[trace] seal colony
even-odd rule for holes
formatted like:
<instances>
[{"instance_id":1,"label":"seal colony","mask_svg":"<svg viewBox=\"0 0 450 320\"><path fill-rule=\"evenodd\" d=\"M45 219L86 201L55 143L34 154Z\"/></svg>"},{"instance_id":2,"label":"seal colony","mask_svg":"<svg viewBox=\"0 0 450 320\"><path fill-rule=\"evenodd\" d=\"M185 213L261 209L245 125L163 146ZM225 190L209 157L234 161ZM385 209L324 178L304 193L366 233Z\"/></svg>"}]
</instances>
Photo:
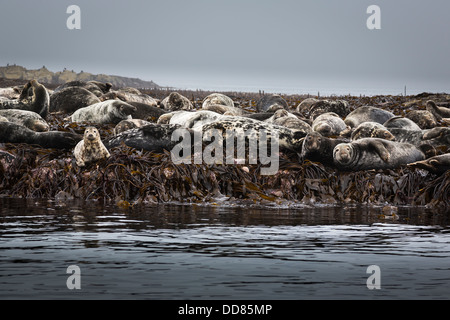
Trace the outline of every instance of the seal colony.
<instances>
[{"instance_id":1,"label":"seal colony","mask_svg":"<svg viewBox=\"0 0 450 320\"><path fill-rule=\"evenodd\" d=\"M32 79L22 86L0 89L4 96L0 100L0 173L3 177L0 193L12 196L31 197L53 197L62 192L81 198L122 199L131 203L177 201L192 202L213 201L218 194L225 199L250 199L261 202L281 203L285 200L307 203L337 203L342 202L407 204L449 206L450 178L449 167L450 129L448 125L450 96L427 94L409 97L349 97L327 100L303 96L261 95L228 95L224 93L173 92L161 91L146 92L130 88L113 89L108 83L86 82L67 83L51 91ZM195 163L176 165L169 152L179 143L173 133L182 128L193 139L198 134L202 134L203 149L211 140L210 130L216 130L224 143L230 131L249 142L259 140L261 134L270 139L276 138L279 144L280 168L274 175L261 176L261 164L241 163L232 165Z\"/></svg>"}]
</instances>

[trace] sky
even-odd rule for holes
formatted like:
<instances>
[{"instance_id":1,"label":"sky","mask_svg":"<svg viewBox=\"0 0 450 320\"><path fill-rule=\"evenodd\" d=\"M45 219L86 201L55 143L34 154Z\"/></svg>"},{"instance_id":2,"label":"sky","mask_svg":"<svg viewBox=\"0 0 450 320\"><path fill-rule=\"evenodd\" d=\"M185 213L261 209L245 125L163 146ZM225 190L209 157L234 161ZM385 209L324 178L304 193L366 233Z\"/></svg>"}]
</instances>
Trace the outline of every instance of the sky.
<instances>
[{"instance_id":1,"label":"sky","mask_svg":"<svg viewBox=\"0 0 450 320\"><path fill-rule=\"evenodd\" d=\"M124 1L102 0L13 0L0 0L0 65L17 64L34 70L45 65L51 71L70 70L109 74L152 80L163 86L196 89L247 89L299 93L315 93L319 91L331 93L402 93L406 85L408 92L450 92L450 18L450 0L419 1L415 0L303 0L130 0ZM68 30L66 23L70 15L66 11L69 5L79 5L81 30ZM368 30L366 23L371 15L366 9L371 5L379 5L381 30Z\"/></svg>"}]
</instances>

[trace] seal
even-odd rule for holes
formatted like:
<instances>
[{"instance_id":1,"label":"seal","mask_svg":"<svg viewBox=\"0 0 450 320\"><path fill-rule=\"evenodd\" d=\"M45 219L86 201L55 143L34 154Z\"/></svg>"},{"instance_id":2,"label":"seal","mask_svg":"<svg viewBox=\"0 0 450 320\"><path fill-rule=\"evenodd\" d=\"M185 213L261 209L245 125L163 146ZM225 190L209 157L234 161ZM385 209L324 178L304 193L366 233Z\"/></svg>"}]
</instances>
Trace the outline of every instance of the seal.
<instances>
[{"instance_id":1,"label":"seal","mask_svg":"<svg viewBox=\"0 0 450 320\"><path fill-rule=\"evenodd\" d=\"M0 110L0 116L4 117L10 122L22 125L34 131L40 132L49 131L49 126L45 120L41 116L34 112L30 111L22 110L8 109L6 110Z\"/></svg>"},{"instance_id":2,"label":"seal","mask_svg":"<svg viewBox=\"0 0 450 320\"><path fill-rule=\"evenodd\" d=\"M340 138L334 139L323 136L318 132L312 132L307 134L303 141L302 150L299 157L303 160L309 160L315 162L319 162L325 165L330 166L334 166L333 157L333 153L334 147L341 143L345 143L350 142L346 139L342 139Z\"/></svg>"},{"instance_id":3,"label":"seal","mask_svg":"<svg viewBox=\"0 0 450 320\"><path fill-rule=\"evenodd\" d=\"M304 121L300 120L297 116L291 113L284 109L280 109L275 111L272 117L268 118L265 122L284 127L296 130L305 132L305 135L313 131L310 125Z\"/></svg>"},{"instance_id":4,"label":"seal","mask_svg":"<svg viewBox=\"0 0 450 320\"><path fill-rule=\"evenodd\" d=\"M287 109L289 108L288 104L285 99L280 96L281 95L271 94L267 94L269 95L265 95L258 100L256 104L256 108L257 112L267 112L274 113L276 110L281 109Z\"/></svg>"},{"instance_id":5,"label":"seal","mask_svg":"<svg viewBox=\"0 0 450 320\"><path fill-rule=\"evenodd\" d=\"M352 131L351 136L352 141L364 138L379 138L387 140L395 140L394 135L383 125L377 122L372 122L364 122L360 124Z\"/></svg>"},{"instance_id":6,"label":"seal","mask_svg":"<svg viewBox=\"0 0 450 320\"><path fill-rule=\"evenodd\" d=\"M160 116L165 115L163 114L169 113L166 111L156 106L138 102L128 102L128 103L136 108L136 112L135 110L131 115L133 119L139 119L146 120L152 122L156 122Z\"/></svg>"},{"instance_id":7,"label":"seal","mask_svg":"<svg viewBox=\"0 0 450 320\"><path fill-rule=\"evenodd\" d=\"M117 91L111 91L101 96L100 98L102 101L118 99L124 101L128 103L134 102L141 103L149 105L156 107L159 101L146 94L141 93L140 91L134 88L122 88Z\"/></svg>"},{"instance_id":8,"label":"seal","mask_svg":"<svg viewBox=\"0 0 450 320\"><path fill-rule=\"evenodd\" d=\"M0 122L9 122L9 121L6 117L0 116Z\"/></svg>"},{"instance_id":9,"label":"seal","mask_svg":"<svg viewBox=\"0 0 450 320\"><path fill-rule=\"evenodd\" d=\"M385 123L385 122L396 115L388 111L378 108L370 106L361 106L348 114L345 118L344 122L352 128L356 128L359 125L364 122L377 122L381 124Z\"/></svg>"},{"instance_id":10,"label":"seal","mask_svg":"<svg viewBox=\"0 0 450 320\"><path fill-rule=\"evenodd\" d=\"M82 139L81 135L75 133L58 131L36 132L25 127L24 126L9 122L0 122L0 143L23 143L35 145L38 145L44 148L67 149L72 149Z\"/></svg>"},{"instance_id":11,"label":"seal","mask_svg":"<svg viewBox=\"0 0 450 320\"><path fill-rule=\"evenodd\" d=\"M402 128L408 130L421 130L421 129L415 122L410 119L404 117L398 116L396 116L388 120L383 124L388 130L391 128Z\"/></svg>"},{"instance_id":12,"label":"seal","mask_svg":"<svg viewBox=\"0 0 450 320\"><path fill-rule=\"evenodd\" d=\"M317 117L322 114L331 112L336 113L339 117L343 118L347 116L350 111L348 102L345 100L337 100L333 101L325 100L320 100L311 105L308 111L304 114L309 116L310 119L313 120Z\"/></svg>"},{"instance_id":13,"label":"seal","mask_svg":"<svg viewBox=\"0 0 450 320\"><path fill-rule=\"evenodd\" d=\"M50 111L53 112L68 113L72 113L79 109L101 102L101 101L95 94L83 87L79 86L70 86L57 91L56 91L51 95L50 104Z\"/></svg>"},{"instance_id":14,"label":"seal","mask_svg":"<svg viewBox=\"0 0 450 320\"><path fill-rule=\"evenodd\" d=\"M104 141L106 148L110 150L123 144L129 147L139 150L143 150L157 152L164 152L164 150L170 151L180 142L176 141L172 141L171 137L174 131L181 128L179 125L163 124L157 124L151 123L145 126L125 131L115 136ZM193 141L193 131L186 128L184 129L191 133L191 141Z\"/></svg>"},{"instance_id":15,"label":"seal","mask_svg":"<svg viewBox=\"0 0 450 320\"><path fill-rule=\"evenodd\" d=\"M333 158L335 166L339 169L347 171L355 171L377 169L395 169L413 162L424 160L425 156L423 152L413 145L405 143L395 142L377 138L365 138L349 143L338 144L333 151Z\"/></svg>"},{"instance_id":16,"label":"seal","mask_svg":"<svg viewBox=\"0 0 450 320\"><path fill-rule=\"evenodd\" d=\"M227 113L228 115L239 116L245 116L249 113L242 109L234 106L230 106L221 104L207 104L207 105L203 107L199 110L206 110L215 112L220 114L224 114Z\"/></svg>"},{"instance_id":17,"label":"seal","mask_svg":"<svg viewBox=\"0 0 450 320\"><path fill-rule=\"evenodd\" d=\"M129 119L127 120L123 120L121 121L115 126L114 131L114 135L117 135L122 132L132 129L141 127L150 124L150 122L140 119Z\"/></svg>"},{"instance_id":18,"label":"seal","mask_svg":"<svg viewBox=\"0 0 450 320\"><path fill-rule=\"evenodd\" d=\"M73 122L86 122L98 124L118 124L121 120L131 119L131 114L136 111L136 107L122 101L118 100L108 100L103 102L102 102L76 110L69 119Z\"/></svg>"},{"instance_id":19,"label":"seal","mask_svg":"<svg viewBox=\"0 0 450 320\"><path fill-rule=\"evenodd\" d=\"M434 115L434 116L437 120L441 120L443 118L449 118L450 116L450 108L443 107L439 106L437 106L435 102L431 100L428 100L426 104L426 109Z\"/></svg>"},{"instance_id":20,"label":"seal","mask_svg":"<svg viewBox=\"0 0 450 320\"><path fill-rule=\"evenodd\" d=\"M110 157L110 154L102 142L98 130L94 127L86 127L83 138L75 147L73 152L76 162L79 167L82 167L89 163Z\"/></svg>"},{"instance_id":21,"label":"seal","mask_svg":"<svg viewBox=\"0 0 450 320\"><path fill-rule=\"evenodd\" d=\"M447 154L444 154L432 157L425 160L415 162L408 164L408 167L425 169L426 170L432 173L438 174L440 175L444 173L449 170L450 170L450 153L445 153Z\"/></svg>"},{"instance_id":22,"label":"seal","mask_svg":"<svg viewBox=\"0 0 450 320\"><path fill-rule=\"evenodd\" d=\"M72 87L76 87L83 88L91 92L98 97L100 97L108 92L112 86L112 84L110 83L105 83L97 81L88 81L74 80L76 81L71 81L67 82L64 84L57 87L54 91L54 93L55 93L66 88Z\"/></svg>"},{"instance_id":23,"label":"seal","mask_svg":"<svg viewBox=\"0 0 450 320\"><path fill-rule=\"evenodd\" d=\"M322 114L315 118L312 124L312 130L318 132L323 136L328 137L333 136L337 136L344 130L349 128L342 119L339 115L333 112L327 112Z\"/></svg>"},{"instance_id":24,"label":"seal","mask_svg":"<svg viewBox=\"0 0 450 320\"><path fill-rule=\"evenodd\" d=\"M401 128L393 128L389 130L395 136L395 141L413 144L417 147L420 147L425 144L429 145L435 148L444 147L450 147L450 128L444 127L437 127L432 129L418 130L408 130Z\"/></svg>"},{"instance_id":25,"label":"seal","mask_svg":"<svg viewBox=\"0 0 450 320\"><path fill-rule=\"evenodd\" d=\"M300 102L296 108L296 111L304 115L306 115L314 104L319 101L321 101L315 98L307 98Z\"/></svg>"},{"instance_id":26,"label":"seal","mask_svg":"<svg viewBox=\"0 0 450 320\"><path fill-rule=\"evenodd\" d=\"M406 114L406 117L414 122L422 129L429 129L433 128L437 126L437 122L434 116L430 111L426 110L412 110Z\"/></svg>"},{"instance_id":27,"label":"seal","mask_svg":"<svg viewBox=\"0 0 450 320\"><path fill-rule=\"evenodd\" d=\"M0 88L0 98L4 98L7 100L11 100L18 99L20 96L22 89L22 88L18 86L13 86L15 87L4 88Z\"/></svg>"},{"instance_id":28,"label":"seal","mask_svg":"<svg viewBox=\"0 0 450 320\"><path fill-rule=\"evenodd\" d=\"M234 101L229 97L223 94L219 93L212 93L204 98L202 102L202 109L209 110L208 107L214 105L219 105L231 107L235 107Z\"/></svg>"},{"instance_id":29,"label":"seal","mask_svg":"<svg viewBox=\"0 0 450 320\"><path fill-rule=\"evenodd\" d=\"M188 99L177 92L172 92L167 97L162 100L160 104L163 109L171 111L182 110L189 110L194 109L193 105L192 104L189 99Z\"/></svg>"},{"instance_id":30,"label":"seal","mask_svg":"<svg viewBox=\"0 0 450 320\"><path fill-rule=\"evenodd\" d=\"M35 80L32 80L25 84L18 100L6 100L0 101L0 109L17 109L31 111L38 113L44 120L47 116L49 111L50 97L48 92L46 88Z\"/></svg>"},{"instance_id":31,"label":"seal","mask_svg":"<svg viewBox=\"0 0 450 320\"><path fill-rule=\"evenodd\" d=\"M211 133L215 132L225 139L227 138L228 133L234 134L240 136L246 136L249 140L259 140L261 133L265 135L267 139L272 139L272 137L277 136L279 147L283 149L287 149L299 153L301 152L302 140L306 135L305 131L291 129L284 127L244 117L236 117L228 116L213 122L203 125L202 129L203 141L210 141L211 137Z\"/></svg>"},{"instance_id":32,"label":"seal","mask_svg":"<svg viewBox=\"0 0 450 320\"><path fill-rule=\"evenodd\" d=\"M211 111L207 110L199 110L194 112L188 111L177 111L164 115L159 118L157 123L162 124L176 124L181 126L179 127L190 128L197 130L201 130L202 126L206 124L220 119L227 116Z\"/></svg>"}]
</instances>

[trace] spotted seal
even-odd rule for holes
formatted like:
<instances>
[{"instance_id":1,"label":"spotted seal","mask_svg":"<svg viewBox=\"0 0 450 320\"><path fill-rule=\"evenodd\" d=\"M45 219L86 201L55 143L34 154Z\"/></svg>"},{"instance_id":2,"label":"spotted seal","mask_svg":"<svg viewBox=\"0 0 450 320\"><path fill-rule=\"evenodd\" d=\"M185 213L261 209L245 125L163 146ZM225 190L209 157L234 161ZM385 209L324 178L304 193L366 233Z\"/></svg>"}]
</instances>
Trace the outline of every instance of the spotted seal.
<instances>
[{"instance_id":1,"label":"spotted seal","mask_svg":"<svg viewBox=\"0 0 450 320\"><path fill-rule=\"evenodd\" d=\"M50 103L50 112L72 113L79 109L101 102L101 101L95 94L83 87L79 86L70 86L54 92L51 96Z\"/></svg>"},{"instance_id":2,"label":"spotted seal","mask_svg":"<svg viewBox=\"0 0 450 320\"><path fill-rule=\"evenodd\" d=\"M364 138L379 138L387 140L394 140L395 138L393 134L383 125L377 122L367 121L369 122L364 122L360 124L352 131L351 136L352 141Z\"/></svg>"},{"instance_id":3,"label":"spotted seal","mask_svg":"<svg viewBox=\"0 0 450 320\"><path fill-rule=\"evenodd\" d=\"M284 127L296 130L305 132L305 135L313 131L310 125L304 121L300 120L297 116L291 113L284 109L280 109L274 112L273 116L265 120L265 122Z\"/></svg>"},{"instance_id":4,"label":"spotted seal","mask_svg":"<svg viewBox=\"0 0 450 320\"><path fill-rule=\"evenodd\" d=\"M140 119L129 119L127 120L123 120L121 121L115 126L114 131L114 135L117 135L122 132L132 129L141 127L150 124L150 122Z\"/></svg>"},{"instance_id":5,"label":"spotted seal","mask_svg":"<svg viewBox=\"0 0 450 320\"><path fill-rule=\"evenodd\" d=\"M388 130L391 128L402 128L408 130L421 130L421 129L415 122L410 119L404 117L398 116L394 116L396 117L391 118L388 120L383 124Z\"/></svg>"},{"instance_id":6,"label":"spotted seal","mask_svg":"<svg viewBox=\"0 0 450 320\"><path fill-rule=\"evenodd\" d=\"M202 129L203 139L206 141L210 141L212 132L217 132L223 139L227 139L227 134L230 133L237 135L245 136L249 139L259 140L261 134L265 134L268 140L273 136L278 136L278 143L280 148L284 149L288 149L300 154L303 140L301 139L307 135L304 131L291 129L285 127L272 124L244 117L236 117L230 116L207 124L203 125Z\"/></svg>"},{"instance_id":7,"label":"spotted seal","mask_svg":"<svg viewBox=\"0 0 450 320\"><path fill-rule=\"evenodd\" d=\"M36 80L31 80L25 84L18 100L6 100L0 101L0 109L18 109L36 112L44 119L47 117L49 111L50 97L48 92L46 88Z\"/></svg>"},{"instance_id":8,"label":"spotted seal","mask_svg":"<svg viewBox=\"0 0 450 320\"><path fill-rule=\"evenodd\" d=\"M71 149L82 139L81 135L69 132L56 131L36 132L21 125L9 122L0 122L0 143L23 143L35 145L38 145L44 148L67 149Z\"/></svg>"},{"instance_id":9,"label":"spotted seal","mask_svg":"<svg viewBox=\"0 0 450 320\"><path fill-rule=\"evenodd\" d=\"M333 166L333 153L334 147L341 143L345 143L350 142L346 139L338 138L334 139L323 136L318 132L314 131L306 135L303 141L302 150L299 157L303 160L309 160L315 162L319 162L325 165L329 166Z\"/></svg>"},{"instance_id":10,"label":"spotted seal","mask_svg":"<svg viewBox=\"0 0 450 320\"><path fill-rule=\"evenodd\" d=\"M6 118L10 122L22 125L34 131L40 132L49 131L49 126L45 120L38 114L34 112L30 111L14 109L8 109L6 110L0 110L0 115Z\"/></svg>"},{"instance_id":11,"label":"spotted seal","mask_svg":"<svg viewBox=\"0 0 450 320\"><path fill-rule=\"evenodd\" d=\"M377 122L381 124L385 123L385 122L396 115L390 112L376 107L370 106L361 106L348 114L343 121L352 128L356 128L359 125L364 122Z\"/></svg>"},{"instance_id":12,"label":"spotted seal","mask_svg":"<svg viewBox=\"0 0 450 320\"><path fill-rule=\"evenodd\" d=\"M142 127L125 131L111 138L107 139L103 142L107 149L118 147L123 144L129 147L139 150L143 150L157 152L162 152L165 150L170 151L180 142L171 140L174 131L181 128L179 125L163 124L157 124L151 123ZM193 130L186 128L183 129L191 133L191 137L193 137Z\"/></svg>"},{"instance_id":13,"label":"spotted seal","mask_svg":"<svg viewBox=\"0 0 450 320\"><path fill-rule=\"evenodd\" d=\"M450 153L445 153L447 154L444 154L432 157L425 160L415 162L408 164L408 167L419 168L427 170L430 172L437 174L442 174L449 170L450 170Z\"/></svg>"},{"instance_id":14,"label":"spotted seal","mask_svg":"<svg viewBox=\"0 0 450 320\"><path fill-rule=\"evenodd\" d=\"M418 148L411 144L397 142L376 138L364 138L348 143L341 143L334 147L333 154L333 159L335 166L339 169L349 171L353 171L377 169L395 169L407 164L425 159L424 153Z\"/></svg>"},{"instance_id":15,"label":"spotted seal","mask_svg":"<svg viewBox=\"0 0 450 320\"><path fill-rule=\"evenodd\" d=\"M437 122L435 117L434 116L430 111L426 110L413 110L407 113L406 112L406 117L414 122L422 129L429 129L433 128L437 126Z\"/></svg>"},{"instance_id":16,"label":"spotted seal","mask_svg":"<svg viewBox=\"0 0 450 320\"><path fill-rule=\"evenodd\" d=\"M73 152L76 162L79 167L82 167L89 163L110 157L110 154L102 142L98 130L94 127L86 127L83 138L75 147Z\"/></svg>"},{"instance_id":17,"label":"spotted seal","mask_svg":"<svg viewBox=\"0 0 450 320\"><path fill-rule=\"evenodd\" d=\"M93 105L78 109L70 117L71 122L86 122L98 124L118 124L121 120L131 119L131 114L136 111L136 107L122 101L118 100L109 100L97 103Z\"/></svg>"},{"instance_id":18,"label":"spotted seal","mask_svg":"<svg viewBox=\"0 0 450 320\"><path fill-rule=\"evenodd\" d=\"M443 118L450 118L450 108L449 108L438 106L436 104L433 100L429 100L426 104L426 109L431 113L432 113L437 120L441 120Z\"/></svg>"},{"instance_id":19,"label":"spotted seal","mask_svg":"<svg viewBox=\"0 0 450 320\"><path fill-rule=\"evenodd\" d=\"M333 112L328 112L322 114L315 118L312 124L312 130L318 132L322 135L328 137L333 136L337 136L344 130L348 128L348 127L339 115Z\"/></svg>"},{"instance_id":20,"label":"spotted seal","mask_svg":"<svg viewBox=\"0 0 450 320\"><path fill-rule=\"evenodd\" d=\"M272 113L279 109L287 109L289 108L288 104L284 98L279 95L273 94L268 94L263 96L258 100L256 104L256 108L257 112L268 112Z\"/></svg>"},{"instance_id":21,"label":"spotted seal","mask_svg":"<svg viewBox=\"0 0 450 320\"><path fill-rule=\"evenodd\" d=\"M190 100L177 92L172 92L167 97L162 100L160 104L163 109L171 111L182 110L189 110L194 109L194 108Z\"/></svg>"}]
</instances>

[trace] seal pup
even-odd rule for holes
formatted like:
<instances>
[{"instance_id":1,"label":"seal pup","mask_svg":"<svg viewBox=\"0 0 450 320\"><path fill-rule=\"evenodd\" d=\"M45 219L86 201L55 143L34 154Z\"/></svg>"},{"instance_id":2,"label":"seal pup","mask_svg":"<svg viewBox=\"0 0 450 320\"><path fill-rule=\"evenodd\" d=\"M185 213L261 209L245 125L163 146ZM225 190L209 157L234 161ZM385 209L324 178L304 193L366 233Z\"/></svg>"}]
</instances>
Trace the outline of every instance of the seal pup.
<instances>
[{"instance_id":1,"label":"seal pup","mask_svg":"<svg viewBox=\"0 0 450 320\"><path fill-rule=\"evenodd\" d=\"M422 129L429 129L433 128L437 126L437 122L435 117L434 116L430 111L426 110L412 110L406 114L406 117L414 122Z\"/></svg>"},{"instance_id":2,"label":"seal pup","mask_svg":"<svg viewBox=\"0 0 450 320\"><path fill-rule=\"evenodd\" d=\"M44 148L67 149L72 149L82 139L81 135L69 132L56 131L36 132L21 125L9 122L0 122L0 143L23 143L35 145L38 145Z\"/></svg>"},{"instance_id":3,"label":"seal pup","mask_svg":"<svg viewBox=\"0 0 450 320\"><path fill-rule=\"evenodd\" d=\"M101 101L95 94L83 87L79 86L70 86L57 91L56 91L51 95L50 104L50 111L53 112L72 113L79 109L101 102Z\"/></svg>"},{"instance_id":4,"label":"seal pup","mask_svg":"<svg viewBox=\"0 0 450 320\"><path fill-rule=\"evenodd\" d=\"M346 139L342 139L340 138L334 139L323 136L319 132L315 132L308 133L304 139L302 145L302 150L300 154L300 160L309 160L315 162L319 162L325 165L330 166L334 166L333 157L333 153L334 147L341 143L345 143L350 142Z\"/></svg>"},{"instance_id":5,"label":"seal pup","mask_svg":"<svg viewBox=\"0 0 450 320\"><path fill-rule=\"evenodd\" d=\"M449 118L450 116L450 108L443 107L439 106L437 106L435 102L431 100L428 100L426 104L426 109L434 115L434 116L437 120L441 120L443 118Z\"/></svg>"},{"instance_id":6,"label":"seal pup","mask_svg":"<svg viewBox=\"0 0 450 320\"><path fill-rule=\"evenodd\" d=\"M257 112L267 112L274 113L276 110L281 109L287 109L289 108L288 104L285 99L280 96L281 95L271 94L267 94L262 97L258 100L256 104L256 108Z\"/></svg>"},{"instance_id":7,"label":"seal pup","mask_svg":"<svg viewBox=\"0 0 450 320\"><path fill-rule=\"evenodd\" d=\"M449 170L450 170L450 153L445 153L447 154L444 154L432 157L425 160L415 162L408 164L408 167L425 169L426 170L433 173L438 174L442 174Z\"/></svg>"},{"instance_id":8,"label":"seal pup","mask_svg":"<svg viewBox=\"0 0 450 320\"><path fill-rule=\"evenodd\" d=\"M188 99L177 92L172 92L167 97L162 100L160 104L163 109L171 111L182 110L190 110L194 109L193 105L192 104L189 99Z\"/></svg>"},{"instance_id":9,"label":"seal pup","mask_svg":"<svg viewBox=\"0 0 450 320\"><path fill-rule=\"evenodd\" d=\"M82 167L91 162L96 161L110 157L110 154L102 142L98 130L94 127L86 127L83 138L75 147L73 152L76 162L79 167Z\"/></svg>"},{"instance_id":10,"label":"seal pup","mask_svg":"<svg viewBox=\"0 0 450 320\"><path fill-rule=\"evenodd\" d=\"M157 152L164 152L164 150L170 151L180 142L171 140L174 131L181 128L179 125L163 124L157 124L151 123L142 127L125 131L115 136L104 141L104 145L109 149L125 144L127 146L139 150L143 150ZM191 129L185 128L185 130L191 134L191 141L193 141L193 132Z\"/></svg>"},{"instance_id":11,"label":"seal pup","mask_svg":"<svg viewBox=\"0 0 450 320\"><path fill-rule=\"evenodd\" d=\"M364 122L360 124L352 131L351 136L352 141L364 138L379 138L387 140L395 140L394 135L383 125L377 122L372 122Z\"/></svg>"},{"instance_id":12,"label":"seal pup","mask_svg":"<svg viewBox=\"0 0 450 320\"><path fill-rule=\"evenodd\" d=\"M0 116L4 117L10 122L22 125L34 131L40 132L49 131L49 126L45 120L38 114L32 111L21 110L15 109L8 109L6 110L0 110Z\"/></svg>"},{"instance_id":13,"label":"seal pup","mask_svg":"<svg viewBox=\"0 0 450 320\"><path fill-rule=\"evenodd\" d=\"M122 132L132 129L141 127L150 124L150 122L140 119L129 119L127 120L123 120L121 121L115 126L114 131L114 135L117 135Z\"/></svg>"},{"instance_id":14,"label":"seal pup","mask_svg":"<svg viewBox=\"0 0 450 320\"><path fill-rule=\"evenodd\" d=\"M348 114L343 121L352 128L356 128L359 125L364 122L377 122L381 124L385 123L385 122L396 115L388 111L378 108L370 106L361 106Z\"/></svg>"},{"instance_id":15,"label":"seal pup","mask_svg":"<svg viewBox=\"0 0 450 320\"><path fill-rule=\"evenodd\" d=\"M318 132L322 135L326 137L334 136L338 136L342 131L349 128L342 119L339 115L333 112L328 112L322 114L315 118L312 124L312 130Z\"/></svg>"},{"instance_id":16,"label":"seal pup","mask_svg":"<svg viewBox=\"0 0 450 320\"><path fill-rule=\"evenodd\" d=\"M0 101L0 109L17 109L31 111L38 113L44 120L47 116L49 111L50 97L48 92L46 88L35 80L31 80L26 84L24 86L20 96L18 100L12 100Z\"/></svg>"},{"instance_id":17,"label":"seal pup","mask_svg":"<svg viewBox=\"0 0 450 320\"><path fill-rule=\"evenodd\" d=\"M86 122L98 124L118 124L121 120L132 119L131 114L136 111L136 107L122 101L118 100L109 100L100 102L93 105L78 109L70 117L71 122Z\"/></svg>"},{"instance_id":18,"label":"seal pup","mask_svg":"<svg viewBox=\"0 0 450 320\"><path fill-rule=\"evenodd\" d=\"M221 105L231 107L235 107L234 101L229 97L223 94L219 93L212 93L204 98L202 102L202 109L209 110L211 110L207 108L212 105Z\"/></svg>"},{"instance_id":19,"label":"seal pup","mask_svg":"<svg viewBox=\"0 0 450 320\"><path fill-rule=\"evenodd\" d=\"M291 113L284 109L280 109L275 111L272 117L268 118L265 122L270 123L288 128L305 132L305 134L312 132L311 126L307 123L301 120L295 115Z\"/></svg>"},{"instance_id":20,"label":"seal pup","mask_svg":"<svg viewBox=\"0 0 450 320\"><path fill-rule=\"evenodd\" d=\"M421 130L421 129L415 122L410 119L404 117L398 116L396 116L388 120L383 124L388 130L391 128L402 128L408 130Z\"/></svg>"},{"instance_id":21,"label":"seal pup","mask_svg":"<svg viewBox=\"0 0 450 320\"><path fill-rule=\"evenodd\" d=\"M335 166L339 169L351 171L355 171L377 169L395 169L407 164L425 159L424 153L412 144L402 143L376 138L364 138L348 143L341 143L334 147L333 154L333 159Z\"/></svg>"}]
</instances>

